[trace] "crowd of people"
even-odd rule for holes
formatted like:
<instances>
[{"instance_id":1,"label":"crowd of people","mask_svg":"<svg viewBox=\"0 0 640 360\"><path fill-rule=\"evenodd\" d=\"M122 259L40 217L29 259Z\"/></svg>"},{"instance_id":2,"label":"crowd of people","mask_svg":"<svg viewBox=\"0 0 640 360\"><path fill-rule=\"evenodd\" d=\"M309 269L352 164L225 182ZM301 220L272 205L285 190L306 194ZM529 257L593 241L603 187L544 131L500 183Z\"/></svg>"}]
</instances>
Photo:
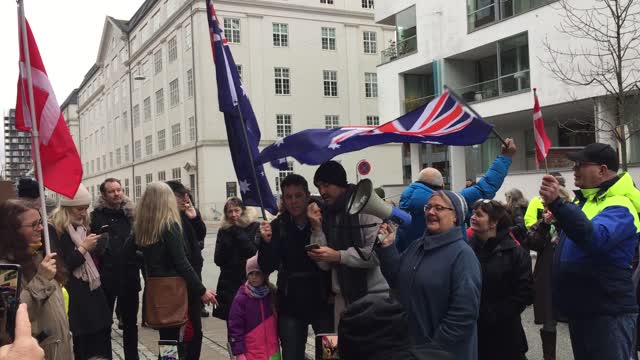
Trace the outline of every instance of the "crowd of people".
<instances>
[{"instance_id":1,"label":"crowd of people","mask_svg":"<svg viewBox=\"0 0 640 360\"><path fill-rule=\"evenodd\" d=\"M221 269L215 292L203 285L202 277L205 225L188 188L176 181L150 183L136 206L124 195L119 180L109 177L100 187L100 198L92 205L90 194L82 184L74 198L62 198L49 219L42 219L37 209L39 194L23 190L34 186L26 180L19 184L20 199L0 203L0 262L22 265L23 282L18 320L30 319L29 333L38 339L39 348L47 359L111 359L111 328L114 315L123 331L125 358L137 360L137 314L142 304L143 322L159 331L160 340L176 341L181 359L199 359L202 345L202 316L208 315L202 304L215 304L212 315L227 322L229 349L236 360L304 360L309 325L316 334L337 333L340 359L398 359L523 360L529 349L520 314L533 303L535 323L539 324L544 360L556 359L556 322L567 322L575 359L635 359L638 312L637 283L640 273L633 275L638 249L640 194L628 172L618 174L618 156L609 145L594 143L568 156L574 162L575 196L571 196L560 172L542 176L539 195L528 202L518 188L505 191L505 203L493 199L508 173L517 146L510 138L483 178L470 180L460 192L446 190L441 172L428 167L403 191L398 207L412 215L412 221L398 228L368 213L350 214L346 205L356 189L340 163L331 160L319 166L312 180L320 196L312 196L307 179L291 173L279 184L282 191L280 213L270 221L258 220L254 210L235 197L227 200L215 247L214 263ZM13 344L0 348L0 355L34 345L24 337L25 323ZM52 253L43 253L42 232L50 234ZM277 270L277 285L269 283L269 274ZM161 292L160 283L176 291ZM537 254L532 267L531 250ZM141 305L138 293L144 289Z\"/></svg>"}]
</instances>

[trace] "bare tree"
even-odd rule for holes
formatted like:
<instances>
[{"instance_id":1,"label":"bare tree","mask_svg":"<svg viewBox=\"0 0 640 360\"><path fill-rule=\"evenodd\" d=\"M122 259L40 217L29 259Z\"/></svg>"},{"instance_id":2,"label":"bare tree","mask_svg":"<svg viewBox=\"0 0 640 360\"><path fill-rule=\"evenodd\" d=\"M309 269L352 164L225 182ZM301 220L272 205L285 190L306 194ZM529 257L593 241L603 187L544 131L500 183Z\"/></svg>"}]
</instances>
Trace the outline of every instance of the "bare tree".
<instances>
[{"instance_id":1,"label":"bare tree","mask_svg":"<svg viewBox=\"0 0 640 360\"><path fill-rule=\"evenodd\" d=\"M559 0L556 6L561 13L562 19L556 30L576 40L574 44L562 49L555 46L546 37L542 44L549 57L541 59L542 65L561 81L572 86L598 87L603 90L603 96L596 99L594 118L593 131L604 133L617 141L621 153L623 171L627 171L627 140L640 130L638 123L625 109L632 101L636 101L638 96L640 73L640 0Z\"/></svg>"}]
</instances>

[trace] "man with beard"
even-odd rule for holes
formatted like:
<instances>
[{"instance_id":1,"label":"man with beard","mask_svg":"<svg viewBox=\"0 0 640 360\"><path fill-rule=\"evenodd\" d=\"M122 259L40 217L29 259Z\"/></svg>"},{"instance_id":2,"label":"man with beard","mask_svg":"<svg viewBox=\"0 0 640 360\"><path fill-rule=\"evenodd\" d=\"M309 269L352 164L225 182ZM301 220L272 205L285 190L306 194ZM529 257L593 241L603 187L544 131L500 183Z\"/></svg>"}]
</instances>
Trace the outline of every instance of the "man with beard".
<instances>
[{"instance_id":1,"label":"man with beard","mask_svg":"<svg viewBox=\"0 0 640 360\"><path fill-rule=\"evenodd\" d=\"M132 233L134 205L124 194L120 180L113 178L107 178L100 186L100 195L91 214L91 233L108 235L101 238L97 247L103 249L98 253L99 269L102 286L112 312L117 301L116 313L120 321L120 326L123 331L123 346L126 360L138 360L137 342L138 338L137 329L137 314L139 305L138 294L140 290L140 281L138 272L126 272L127 276L125 277L125 265L123 248L126 241Z\"/></svg>"}]
</instances>

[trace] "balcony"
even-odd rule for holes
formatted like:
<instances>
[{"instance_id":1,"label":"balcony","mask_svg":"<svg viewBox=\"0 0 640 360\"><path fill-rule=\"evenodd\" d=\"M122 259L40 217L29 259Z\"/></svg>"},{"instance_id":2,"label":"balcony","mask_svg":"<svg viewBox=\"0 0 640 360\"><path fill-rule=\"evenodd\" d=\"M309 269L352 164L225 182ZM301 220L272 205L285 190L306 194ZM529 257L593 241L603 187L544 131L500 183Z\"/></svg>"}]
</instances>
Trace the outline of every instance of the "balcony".
<instances>
[{"instance_id":1,"label":"balcony","mask_svg":"<svg viewBox=\"0 0 640 360\"><path fill-rule=\"evenodd\" d=\"M478 83L456 89L456 92L462 96L465 101L470 102L480 101L500 96L506 95L510 93L528 89L530 88L530 83L529 70L524 70L515 73L506 75L499 78Z\"/></svg>"},{"instance_id":2,"label":"balcony","mask_svg":"<svg viewBox=\"0 0 640 360\"><path fill-rule=\"evenodd\" d=\"M421 106L426 104L436 97L436 95L427 95L429 96L419 97L421 98L409 97L405 98L404 103L405 112L409 112L414 110Z\"/></svg>"},{"instance_id":3,"label":"balcony","mask_svg":"<svg viewBox=\"0 0 640 360\"><path fill-rule=\"evenodd\" d=\"M504 20L523 13L549 4L558 0L467 0L467 13L468 31L471 32L496 22Z\"/></svg>"},{"instance_id":4,"label":"balcony","mask_svg":"<svg viewBox=\"0 0 640 360\"><path fill-rule=\"evenodd\" d=\"M381 51L381 64L385 64L407 55L417 52L417 36L414 36L398 42L392 41L390 42L389 47Z\"/></svg>"}]
</instances>

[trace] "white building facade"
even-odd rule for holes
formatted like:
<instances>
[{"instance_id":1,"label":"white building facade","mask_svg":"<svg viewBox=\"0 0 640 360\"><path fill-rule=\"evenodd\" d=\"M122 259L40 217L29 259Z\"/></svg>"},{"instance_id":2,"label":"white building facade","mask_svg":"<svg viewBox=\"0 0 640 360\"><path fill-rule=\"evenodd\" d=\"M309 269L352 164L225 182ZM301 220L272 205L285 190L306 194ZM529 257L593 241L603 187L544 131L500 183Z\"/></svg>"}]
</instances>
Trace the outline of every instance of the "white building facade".
<instances>
[{"instance_id":1,"label":"white building facade","mask_svg":"<svg viewBox=\"0 0 640 360\"><path fill-rule=\"evenodd\" d=\"M542 64L549 57L542 45L546 38L555 48L562 49L577 41L558 31L562 13L552 0L459 0L439 1L397 0L381 2L376 9L376 23L396 27L396 39L385 45L381 53L381 64L378 68L378 80L380 84L380 118L394 118L428 101L446 85L453 89L505 137L513 137L519 149L515 157L508 177L497 198L514 186L520 189L530 198L536 196L542 174L535 162L532 113L533 103L533 89L537 88L547 133L556 148L548 166L566 172L568 186L572 186L571 163L563 159L565 153L595 141L610 142L615 148L617 144L601 134L573 132L564 128L581 129L582 123L594 121L594 111L605 91L597 87L570 87L556 79ZM500 150L500 142L492 136L484 144L466 148L425 145L403 145L403 174L405 182L415 180L419 171L426 166L433 166L441 169L452 189L462 189L466 178L475 178L485 172ZM640 170L632 164L640 161L640 137L636 135L627 142L631 175L640 176ZM637 108L627 110L637 114Z\"/></svg>"},{"instance_id":2,"label":"white building facade","mask_svg":"<svg viewBox=\"0 0 640 360\"><path fill-rule=\"evenodd\" d=\"M178 179L193 190L203 215L209 217L220 211L227 197L240 195L228 148L223 116L218 109L216 83L204 1L178 0L147 0L129 21L106 18L96 63L87 74L78 91L79 137L84 173L83 182L94 196L99 196L99 185L107 176L120 179L127 194L134 199L139 198L149 182ZM358 1L334 0L262 1L219 0L215 5L244 84L248 91L262 134L261 146L269 145L278 138L308 128L379 124L378 103L379 88L376 67L379 63L381 46L394 36L392 27L374 24L374 0ZM367 159L372 165L371 178L377 185L402 183L400 145L384 145L337 157L346 168L350 181L356 181L355 168L358 160ZM280 172L265 165L274 195L278 191L279 179L288 172ZM311 181L315 168L293 162L290 169Z\"/></svg>"}]
</instances>

